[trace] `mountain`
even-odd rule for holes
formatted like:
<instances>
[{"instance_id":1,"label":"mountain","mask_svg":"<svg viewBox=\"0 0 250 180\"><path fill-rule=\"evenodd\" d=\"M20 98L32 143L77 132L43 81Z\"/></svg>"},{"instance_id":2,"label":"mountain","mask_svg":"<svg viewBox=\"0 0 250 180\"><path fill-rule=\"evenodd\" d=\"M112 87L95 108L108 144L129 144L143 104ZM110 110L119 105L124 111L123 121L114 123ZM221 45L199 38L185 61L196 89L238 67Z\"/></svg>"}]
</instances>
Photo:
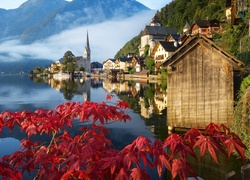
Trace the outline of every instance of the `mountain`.
<instances>
[{"instance_id":1,"label":"mountain","mask_svg":"<svg viewBox=\"0 0 250 180\"><path fill-rule=\"evenodd\" d=\"M43 67L48 67L51 63L52 65L53 61L47 60L37 60L39 59L34 60L30 59L31 60L25 60L9 62L1 62L0 60L0 75L2 71L3 72L6 74L16 74L21 72L28 73L33 69L38 66Z\"/></svg>"},{"instance_id":2,"label":"mountain","mask_svg":"<svg viewBox=\"0 0 250 180\"><path fill-rule=\"evenodd\" d=\"M63 0L28 0L18 8L9 10L3 9L0 8L0 43L4 48L4 43L8 40L15 40L20 41L20 45L28 44L32 44L38 40L41 40L53 35L58 34L66 30L73 29L77 27L99 23L115 19L123 19L134 15L144 10L148 10L150 9L135 0L74 0L70 2ZM22 61L11 62L14 60L7 62L6 60L0 59L0 72L11 73L17 73L23 71L27 73L37 66L47 66L52 63L52 61L44 60L39 60L34 57L25 58L25 56ZM7 58L9 52L5 52L0 55ZM58 54L59 58L62 54Z\"/></svg>"},{"instance_id":3,"label":"mountain","mask_svg":"<svg viewBox=\"0 0 250 180\"><path fill-rule=\"evenodd\" d=\"M4 42L3 41L7 39L20 39L24 43L31 43L37 40L42 39L61 32L65 30L70 29L76 27L80 25L87 25L102 22L116 18L124 18L132 16L139 12L144 10L148 10L148 8L140 3L134 0L87 0L74 0L70 2L63 0L28 0L19 7L20 8L10 10L0 9L0 41Z\"/></svg>"}]
</instances>

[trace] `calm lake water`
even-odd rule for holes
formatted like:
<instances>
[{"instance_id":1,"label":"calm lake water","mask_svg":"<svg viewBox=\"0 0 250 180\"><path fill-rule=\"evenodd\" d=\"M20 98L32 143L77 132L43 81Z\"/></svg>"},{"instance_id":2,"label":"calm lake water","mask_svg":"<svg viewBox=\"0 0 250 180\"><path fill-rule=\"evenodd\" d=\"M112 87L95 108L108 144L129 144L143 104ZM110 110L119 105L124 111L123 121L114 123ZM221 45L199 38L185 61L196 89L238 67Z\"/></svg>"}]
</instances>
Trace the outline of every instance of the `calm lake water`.
<instances>
[{"instance_id":1,"label":"calm lake water","mask_svg":"<svg viewBox=\"0 0 250 180\"><path fill-rule=\"evenodd\" d=\"M12 75L10 76L0 76L0 112L5 110L18 111L28 110L33 111L37 109L53 109L60 104L68 101L83 102L87 100L93 102L98 102L105 101L106 94L111 94L115 95L112 101L114 102L120 99L128 101L131 109L125 111L130 115L132 120L126 123L118 123L120 122L110 123L105 125L111 132L110 138L116 148L120 149L134 140L138 136L143 136L147 137L153 141L155 138L163 140L168 136L167 119L167 103L166 82L158 83L154 83L127 81L112 81L108 79L86 79L64 80L63 81L43 78L36 78L32 79L26 75ZM220 166L216 165L208 155L198 163L189 161L196 169L197 175L207 180L211 179L216 180L224 179L224 175L233 170L238 174L240 173L240 167L243 163L234 157L228 160L220 156L219 158ZM7 130L4 130L0 140L0 157L13 152L19 150L20 140L26 136L17 129L10 134ZM73 127L73 131L77 132L81 125L76 122ZM171 179L168 172L164 179ZM40 137L41 141L47 141L46 137ZM152 173L153 180L155 178L154 173Z\"/></svg>"}]
</instances>

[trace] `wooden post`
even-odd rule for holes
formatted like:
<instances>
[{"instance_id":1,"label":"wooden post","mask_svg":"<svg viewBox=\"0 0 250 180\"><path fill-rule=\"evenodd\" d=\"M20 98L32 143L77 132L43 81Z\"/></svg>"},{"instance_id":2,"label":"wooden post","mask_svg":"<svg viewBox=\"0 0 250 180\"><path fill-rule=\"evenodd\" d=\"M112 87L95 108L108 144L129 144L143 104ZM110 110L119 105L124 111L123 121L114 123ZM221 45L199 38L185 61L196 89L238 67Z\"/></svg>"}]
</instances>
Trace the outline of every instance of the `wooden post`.
<instances>
[{"instance_id":1,"label":"wooden post","mask_svg":"<svg viewBox=\"0 0 250 180\"><path fill-rule=\"evenodd\" d=\"M248 20L249 30L249 37L250 35L250 19Z\"/></svg>"},{"instance_id":2,"label":"wooden post","mask_svg":"<svg viewBox=\"0 0 250 180\"><path fill-rule=\"evenodd\" d=\"M225 180L236 180L236 173L233 171L231 171L231 172L225 175Z\"/></svg>"},{"instance_id":3,"label":"wooden post","mask_svg":"<svg viewBox=\"0 0 250 180\"><path fill-rule=\"evenodd\" d=\"M249 180L250 178L250 164L247 164L241 167L241 179L244 180Z\"/></svg>"}]
</instances>

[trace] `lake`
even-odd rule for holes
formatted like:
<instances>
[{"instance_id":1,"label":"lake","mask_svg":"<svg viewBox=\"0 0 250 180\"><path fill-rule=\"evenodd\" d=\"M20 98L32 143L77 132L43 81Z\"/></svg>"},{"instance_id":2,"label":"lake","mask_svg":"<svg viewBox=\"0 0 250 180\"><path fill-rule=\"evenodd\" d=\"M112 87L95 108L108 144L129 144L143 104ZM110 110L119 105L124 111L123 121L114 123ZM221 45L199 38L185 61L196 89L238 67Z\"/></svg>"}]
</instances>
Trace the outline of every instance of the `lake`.
<instances>
[{"instance_id":1,"label":"lake","mask_svg":"<svg viewBox=\"0 0 250 180\"><path fill-rule=\"evenodd\" d=\"M115 122L104 125L111 131L110 137L116 149L120 149L134 140L138 136L144 136L152 140L157 139L165 140L169 133L167 125L167 87L166 82L156 83L126 81L122 81L106 79L92 78L68 80L59 80L35 77L31 78L26 75L2 75L0 78L0 112L5 110L18 111L28 110L33 111L37 109L53 109L60 104L68 101L83 102L87 101L96 102L106 101L105 98L108 93L114 95L113 102L120 99L128 101L130 105L130 109L126 110L127 114L131 116L132 120L126 123ZM229 161L221 156L219 156L220 166L216 165L210 157L208 155L198 163L189 161L195 167L197 174L207 180L211 179L216 180L224 179L224 175L233 170L239 175L242 162L233 157ZM4 130L0 140L0 156L10 154L19 149L20 140L26 136L17 129L14 129L13 133ZM76 122L72 128L77 132L81 124ZM166 172L165 179L169 179L169 173ZM46 141L46 137L40 137L42 141ZM151 174L154 180L154 173Z\"/></svg>"}]
</instances>

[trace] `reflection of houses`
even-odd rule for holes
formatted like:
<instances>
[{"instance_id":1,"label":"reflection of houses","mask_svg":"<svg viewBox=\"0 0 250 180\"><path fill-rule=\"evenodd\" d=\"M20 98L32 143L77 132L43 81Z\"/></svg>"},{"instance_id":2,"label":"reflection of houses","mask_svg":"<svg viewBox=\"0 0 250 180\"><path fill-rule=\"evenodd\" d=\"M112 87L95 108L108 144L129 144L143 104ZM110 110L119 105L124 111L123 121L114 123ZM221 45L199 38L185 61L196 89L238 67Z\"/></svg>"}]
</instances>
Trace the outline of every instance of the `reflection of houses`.
<instances>
[{"instance_id":1,"label":"reflection of houses","mask_svg":"<svg viewBox=\"0 0 250 180\"><path fill-rule=\"evenodd\" d=\"M213 20L196 20L191 27L191 34L194 35L199 34L204 35L208 38L212 38L214 34L219 34L222 29L222 27L219 21L215 19Z\"/></svg>"},{"instance_id":2,"label":"reflection of houses","mask_svg":"<svg viewBox=\"0 0 250 180\"><path fill-rule=\"evenodd\" d=\"M139 104L141 108L141 116L148 119L149 118L151 117L154 111L154 107L153 106L152 101L147 102L150 104L146 104L145 101L144 97L140 97L139 100Z\"/></svg>"},{"instance_id":3,"label":"reflection of houses","mask_svg":"<svg viewBox=\"0 0 250 180\"><path fill-rule=\"evenodd\" d=\"M154 104L154 109L155 109L157 114L161 114L163 110L167 108L167 95L166 91L165 93L161 91L157 92L155 92L154 97L153 106Z\"/></svg>"},{"instance_id":4,"label":"reflection of houses","mask_svg":"<svg viewBox=\"0 0 250 180\"><path fill-rule=\"evenodd\" d=\"M88 101L90 101L90 97L91 91L90 92L91 86L90 79L88 78L83 78L81 79L75 79L76 83L77 81L77 86L75 94L82 95L83 97L83 102Z\"/></svg>"},{"instance_id":5,"label":"reflection of houses","mask_svg":"<svg viewBox=\"0 0 250 180\"><path fill-rule=\"evenodd\" d=\"M152 20L152 22L144 28L144 31L142 32L141 39L141 43L139 51L139 55L142 56L144 55L146 45L149 45L149 53L150 55L155 45L158 41L165 41L167 37L171 34L177 34L177 29L173 27L163 27L160 22L157 18L156 15Z\"/></svg>"},{"instance_id":6,"label":"reflection of houses","mask_svg":"<svg viewBox=\"0 0 250 180\"><path fill-rule=\"evenodd\" d=\"M129 96L131 96L135 97L140 89L138 89L134 86L129 85L129 81L121 82L112 83L110 79L106 79L104 80L103 81L103 90L104 88L107 92L112 93L110 92L115 92L117 94L125 93Z\"/></svg>"},{"instance_id":7,"label":"reflection of houses","mask_svg":"<svg viewBox=\"0 0 250 180\"><path fill-rule=\"evenodd\" d=\"M74 95L82 95L83 97L83 102L88 101L90 101L90 90L91 86L90 83L90 79L86 78L80 78L82 79L77 78L77 79L64 80L60 80L53 78L51 79L50 79L48 83L49 83L51 87L56 89L58 91L66 91L66 89L64 89L64 86L68 87L67 84L68 84L72 81L74 81L74 83L76 86L76 87L71 93ZM68 85L71 86L72 86L72 84Z\"/></svg>"},{"instance_id":8,"label":"reflection of houses","mask_svg":"<svg viewBox=\"0 0 250 180\"><path fill-rule=\"evenodd\" d=\"M175 52L163 65L167 70L168 74L167 85L168 101L167 105L168 109L168 125L175 127L187 127L204 126L211 122L229 124L233 118L235 89L238 82L237 80L240 67L242 63L215 45L213 42L202 36L193 37Z\"/></svg>"}]
</instances>

